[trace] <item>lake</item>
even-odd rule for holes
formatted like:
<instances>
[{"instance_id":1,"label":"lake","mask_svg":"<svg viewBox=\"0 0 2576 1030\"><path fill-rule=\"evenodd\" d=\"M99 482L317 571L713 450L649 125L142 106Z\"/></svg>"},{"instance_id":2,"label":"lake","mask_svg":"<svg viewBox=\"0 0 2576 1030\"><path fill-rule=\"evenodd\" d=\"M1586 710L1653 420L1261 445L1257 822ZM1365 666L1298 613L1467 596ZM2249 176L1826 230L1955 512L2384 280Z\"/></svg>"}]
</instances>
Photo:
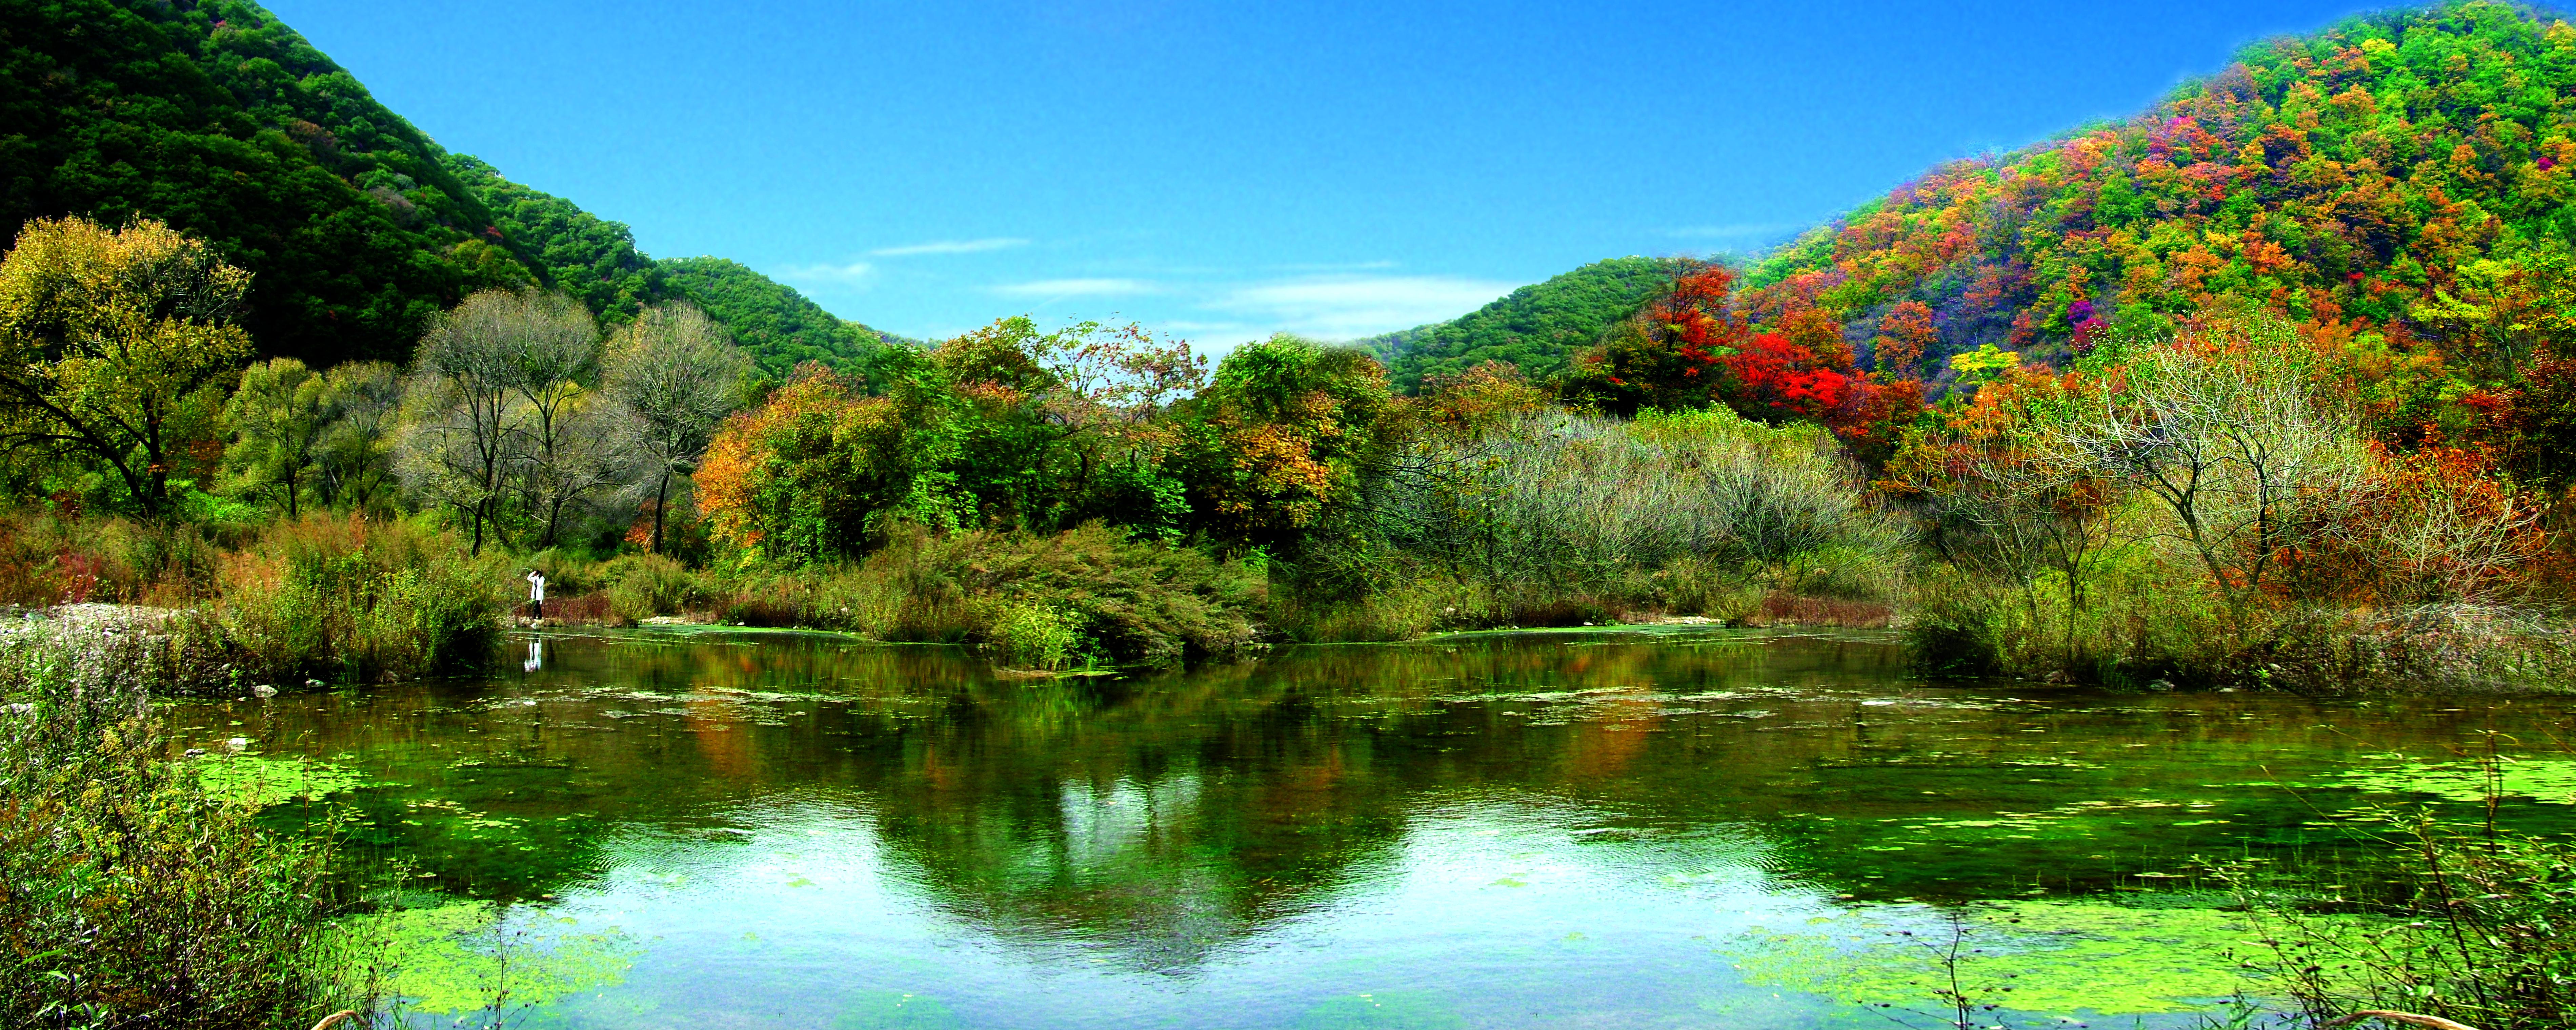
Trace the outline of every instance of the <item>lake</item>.
<instances>
[{"instance_id":1,"label":"lake","mask_svg":"<svg viewBox=\"0 0 2576 1030\"><path fill-rule=\"evenodd\" d=\"M387 982L414 1026L571 1027L1099 1028L1870 1027L1937 1025L1949 976L2005 1026L2193 1027L2200 1007L2247 984L2224 953L2253 937L2213 869L2234 862L2282 888L2362 897L2386 882L2360 810L2426 802L2482 811L2479 757L2495 749L2515 826L2565 829L2576 769L2559 745L2576 698L2320 699L2256 693L2142 694L1918 679L1888 634L1675 629L1463 635L1401 645L1286 647L1258 661L1164 673L1046 678L999 672L965 649L864 644L824 635L654 631L513 637L503 676L175 706L173 716L210 775L279 803L267 817L291 821L337 806L352 822L342 863L375 879L383 913L352 924L401 959Z\"/></svg>"}]
</instances>

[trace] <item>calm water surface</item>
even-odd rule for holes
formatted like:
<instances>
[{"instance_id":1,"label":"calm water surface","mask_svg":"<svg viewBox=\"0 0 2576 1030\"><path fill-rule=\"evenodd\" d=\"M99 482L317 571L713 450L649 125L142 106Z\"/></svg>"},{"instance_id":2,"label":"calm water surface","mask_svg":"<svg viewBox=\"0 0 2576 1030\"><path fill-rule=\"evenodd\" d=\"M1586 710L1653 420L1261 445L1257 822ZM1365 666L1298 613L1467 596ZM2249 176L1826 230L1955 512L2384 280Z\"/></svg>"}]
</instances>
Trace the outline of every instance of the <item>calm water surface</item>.
<instances>
[{"instance_id":1,"label":"calm water surface","mask_svg":"<svg viewBox=\"0 0 2576 1030\"><path fill-rule=\"evenodd\" d=\"M495 678L180 708L195 744L241 738L245 769L298 771L359 819L350 861L405 869L389 927L408 963L395 982L418 1026L487 1025L497 983L508 1025L582 1027L1811 1027L1932 1025L1922 938L1957 932L1990 949L1965 975L2019 985L1993 1017L2016 1025L2179 1026L2234 980L2205 945L2235 920L2204 873L2211 863L2249 859L2320 884L2371 879L2341 815L2359 805L2459 798L2475 777L2457 756L2495 746L2514 759L2515 818L2547 830L2575 782L2557 744L2571 700L2327 701L2257 694L2115 695L2013 683L1967 686L1917 681L1885 636L1700 631L1477 636L1408 645L1292 648L1255 663L1132 677L1011 678L956 649L862 645L819 636L628 634L514 639L525 670Z\"/></svg>"}]
</instances>

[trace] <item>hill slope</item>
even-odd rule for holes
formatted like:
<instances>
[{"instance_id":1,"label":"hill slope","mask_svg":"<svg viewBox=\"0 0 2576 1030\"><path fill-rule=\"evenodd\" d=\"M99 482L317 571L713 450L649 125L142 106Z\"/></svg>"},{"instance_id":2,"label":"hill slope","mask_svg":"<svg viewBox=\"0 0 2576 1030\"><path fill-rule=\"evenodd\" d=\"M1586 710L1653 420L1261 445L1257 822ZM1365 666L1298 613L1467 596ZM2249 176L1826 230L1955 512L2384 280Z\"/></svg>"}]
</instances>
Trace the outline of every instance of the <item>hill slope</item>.
<instances>
[{"instance_id":1,"label":"hill slope","mask_svg":"<svg viewBox=\"0 0 2576 1030\"><path fill-rule=\"evenodd\" d=\"M682 297L660 264L636 250L626 226L594 217L570 202L511 182L485 163L448 152L373 99L357 80L257 4L234 0L0 0L0 239L12 238L27 219L81 215L112 223L149 216L199 238L256 276L245 322L262 351L316 363L406 357L430 316L478 288L544 283L571 291L608 322L630 317L639 305ZM876 333L831 317L786 287L735 265L728 289L700 291L744 302L707 300L711 316L734 327L765 370L811 359L844 366L863 364L876 347ZM778 335L776 310L800 306L799 329Z\"/></svg>"},{"instance_id":2,"label":"hill slope","mask_svg":"<svg viewBox=\"0 0 2576 1030\"><path fill-rule=\"evenodd\" d=\"M2048 358L2081 351L2113 320L2186 312L2228 295L2269 304L2326 331L2402 346L2407 338L2453 333L2488 309L2469 304L2434 318L2447 299L2486 297L2527 271L2564 266L2576 209L2576 30L2496 3L2474 1L2352 19L2320 34L2253 45L2222 75L2183 88L2145 114L2013 153L1943 166L1781 249L1753 268L1743 302L1757 318L1773 322L1800 308L1822 309L1865 355L1881 320L1905 301L1928 307L1938 334L1927 359L1991 344Z\"/></svg>"},{"instance_id":3,"label":"hill slope","mask_svg":"<svg viewBox=\"0 0 2576 1030\"><path fill-rule=\"evenodd\" d=\"M713 256L659 261L664 289L693 302L728 327L765 375L783 381L799 363L815 362L847 370L863 370L872 356L891 341L864 325L839 319L796 291L731 260Z\"/></svg>"},{"instance_id":4,"label":"hill slope","mask_svg":"<svg viewBox=\"0 0 2576 1030\"><path fill-rule=\"evenodd\" d=\"M1631 314L1667 285L1682 261L1631 256L1597 262L1520 289L1458 319L1359 341L1355 344L1376 354L1389 364L1394 382L1407 391L1418 389L1425 376L1456 374L1488 360L1510 362L1533 378L1546 378L1563 369L1569 356L1589 344L1606 329Z\"/></svg>"},{"instance_id":5,"label":"hill slope","mask_svg":"<svg viewBox=\"0 0 2576 1030\"><path fill-rule=\"evenodd\" d=\"M257 274L247 324L265 350L319 360L405 354L429 314L478 287L533 280L525 259L488 228L491 214L440 166L436 145L375 102L354 79L254 5L223 3L179 4L8 0L0 25L0 232L13 238L26 219L81 214L116 223L138 215L163 219Z\"/></svg>"}]
</instances>

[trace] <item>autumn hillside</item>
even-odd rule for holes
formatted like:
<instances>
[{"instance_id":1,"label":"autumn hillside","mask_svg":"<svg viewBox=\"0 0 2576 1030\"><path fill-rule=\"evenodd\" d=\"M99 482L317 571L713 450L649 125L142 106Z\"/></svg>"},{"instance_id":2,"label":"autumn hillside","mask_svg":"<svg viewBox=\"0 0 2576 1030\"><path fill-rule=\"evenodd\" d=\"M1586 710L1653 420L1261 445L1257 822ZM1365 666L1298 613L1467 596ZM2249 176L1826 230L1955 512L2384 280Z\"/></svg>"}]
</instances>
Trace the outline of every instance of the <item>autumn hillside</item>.
<instances>
[{"instance_id":1,"label":"autumn hillside","mask_svg":"<svg viewBox=\"0 0 2576 1030\"><path fill-rule=\"evenodd\" d=\"M2576 149L2576 27L2503 4L2475 1L2356 18L2321 33L2250 46L2223 74L2185 87L2143 115L2012 153L1942 166L1780 249L1751 269L1744 304L1760 320L1812 305L1835 319L1865 363L1886 322L1929 319L1925 370L1942 369L1939 359L1989 345L2055 361L2083 351L2115 321L2184 314L2226 295L2254 299L2358 346L2448 362L2463 380L2490 384L2514 380L2520 324L2508 310L2567 277ZM2421 406L2441 389L2384 401Z\"/></svg>"}]
</instances>

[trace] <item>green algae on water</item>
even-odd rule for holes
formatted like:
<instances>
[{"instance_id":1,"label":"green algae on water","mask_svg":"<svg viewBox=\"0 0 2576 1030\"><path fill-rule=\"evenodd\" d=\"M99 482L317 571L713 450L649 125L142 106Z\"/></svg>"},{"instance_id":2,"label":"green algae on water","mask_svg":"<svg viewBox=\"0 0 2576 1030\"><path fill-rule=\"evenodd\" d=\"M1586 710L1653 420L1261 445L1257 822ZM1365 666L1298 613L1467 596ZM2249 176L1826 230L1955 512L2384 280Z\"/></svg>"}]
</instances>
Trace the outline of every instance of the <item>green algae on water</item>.
<instances>
[{"instance_id":1,"label":"green algae on water","mask_svg":"<svg viewBox=\"0 0 2576 1030\"><path fill-rule=\"evenodd\" d=\"M2483 803L2492 789L2495 795L2557 805L2576 805L2576 760L2548 758L2533 759L2499 755L2492 769L2478 762L2427 762L2407 761L2384 767L2348 771L2334 784L2368 793L2430 795L2447 801Z\"/></svg>"},{"instance_id":2,"label":"green algae on water","mask_svg":"<svg viewBox=\"0 0 2576 1030\"><path fill-rule=\"evenodd\" d=\"M330 795L369 786L371 781L356 771L330 762L301 758L277 759L242 753L211 753L192 759L202 789L215 797L242 801L257 807L268 807L296 800L317 800Z\"/></svg>"},{"instance_id":3,"label":"green algae on water","mask_svg":"<svg viewBox=\"0 0 2576 1030\"><path fill-rule=\"evenodd\" d=\"M2242 914L2203 908L2146 908L2082 901L2029 901L1973 905L1951 920L1921 908L1862 909L1814 919L1789 933L1757 929L1722 948L1751 983L1811 992L1851 1005L1944 1008L1936 993L1951 985L1945 957L1956 934L1959 991L1980 1007L2068 1016L2081 1012L2135 1014L2191 1013L2241 991L2259 993L2262 984L2226 957L2232 949L2242 954L2254 934Z\"/></svg>"},{"instance_id":4,"label":"green algae on water","mask_svg":"<svg viewBox=\"0 0 2576 1030\"><path fill-rule=\"evenodd\" d=\"M343 929L353 943L379 945L386 973L384 987L402 1010L445 1016L504 1007L513 1011L620 984L640 948L621 932L544 934L507 925L504 911L490 902L472 901L390 911L352 919Z\"/></svg>"}]
</instances>

